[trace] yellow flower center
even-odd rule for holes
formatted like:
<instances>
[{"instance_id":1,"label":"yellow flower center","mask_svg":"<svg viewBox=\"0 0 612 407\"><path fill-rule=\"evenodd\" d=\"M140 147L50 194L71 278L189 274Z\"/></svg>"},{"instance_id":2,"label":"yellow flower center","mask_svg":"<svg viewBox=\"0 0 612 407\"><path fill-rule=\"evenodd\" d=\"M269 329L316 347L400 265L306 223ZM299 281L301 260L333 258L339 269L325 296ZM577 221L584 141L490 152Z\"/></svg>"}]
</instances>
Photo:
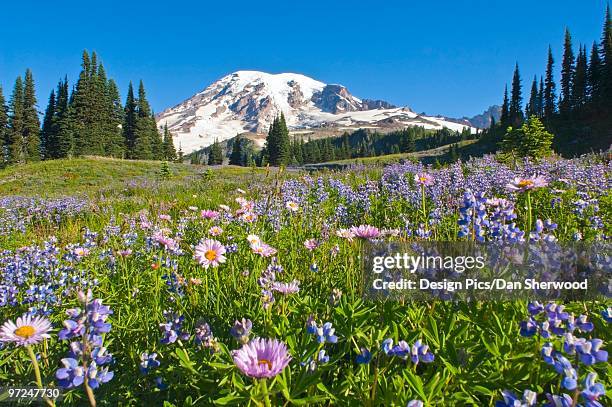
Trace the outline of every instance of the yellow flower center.
<instances>
[{"instance_id":1,"label":"yellow flower center","mask_svg":"<svg viewBox=\"0 0 612 407\"><path fill-rule=\"evenodd\" d=\"M209 250L205 252L205 258L211 261L215 260L217 258L217 254L216 251L212 250Z\"/></svg>"},{"instance_id":2,"label":"yellow flower center","mask_svg":"<svg viewBox=\"0 0 612 407\"><path fill-rule=\"evenodd\" d=\"M13 333L23 338L27 339L34 335L36 331L34 327L27 325L17 328Z\"/></svg>"},{"instance_id":3,"label":"yellow flower center","mask_svg":"<svg viewBox=\"0 0 612 407\"><path fill-rule=\"evenodd\" d=\"M535 183L531 180L521 180L520 182L519 180L518 186L522 188L531 186Z\"/></svg>"},{"instance_id":4,"label":"yellow flower center","mask_svg":"<svg viewBox=\"0 0 612 407\"><path fill-rule=\"evenodd\" d=\"M266 359L260 359L258 362L259 365L266 364L269 370L273 369L272 368L272 362Z\"/></svg>"}]
</instances>

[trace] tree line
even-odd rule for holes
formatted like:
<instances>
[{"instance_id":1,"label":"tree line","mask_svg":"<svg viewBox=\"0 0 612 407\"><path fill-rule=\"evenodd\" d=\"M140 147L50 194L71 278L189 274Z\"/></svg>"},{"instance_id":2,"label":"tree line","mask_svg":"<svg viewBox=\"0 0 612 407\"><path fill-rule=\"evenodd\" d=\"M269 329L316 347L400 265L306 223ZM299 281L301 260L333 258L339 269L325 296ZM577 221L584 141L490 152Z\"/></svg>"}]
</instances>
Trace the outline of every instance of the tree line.
<instances>
[{"instance_id":1,"label":"tree line","mask_svg":"<svg viewBox=\"0 0 612 407\"><path fill-rule=\"evenodd\" d=\"M157 127L153 112L147 99L144 84L140 80L136 96L132 83L129 84L125 105L122 106L118 88L114 80L107 77L105 69L94 52L83 51L81 70L76 84L70 89L67 77L60 80L56 88L51 91L41 124L38 115L34 81L31 70L26 70L25 77L17 77L10 99L7 104L0 87L0 140L2 144L2 164L21 164L34 161L67 158L88 155L93 155L119 158L172 161L178 159L171 134L165 125L162 133Z\"/></svg>"},{"instance_id":2,"label":"tree line","mask_svg":"<svg viewBox=\"0 0 612 407\"><path fill-rule=\"evenodd\" d=\"M544 154L547 147L552 144L557 151L573 154L585 152L589 149L607 149L612 141L612 47L612 23L609 5L605 13L605 18L600 42L594 41L588 50L586 45L580 44L576 55L570 31L566 27L563 45L563 52L560 63L561 75L558 83L554 79L555 60L551 45L548 49L546 68L544 73L541 77L534 76L523 110L524 98L518 62L515 67L509 96L507 85L504 91L502 108L499 123L493 122L490 128L483 135L483 140L497 140L507 150L518 152L537 151L536 155Z\"/></svg>"},{"instance_id":3,"label":"tree line","mask_svg":"<svg viewBox=\"0 0 612 407\"><path fill-rule=\"evenodd\" d=\"M227 156L230 165L249 166L283 165L294 166L326 162L337 160L377 156L426 150L446 145L457 145L460 141L478 138L467 128L460 132L445 128L438 130L429 130L418 126L385 133L363 129L359 129L350 133L346 132L340 136L306 140L301 137L290 137L283 113L272 122L264 148L256 153L253 142L240 135L227 141L225 151L221 143L217 140L210 146L191 155L191 163L196 164L221 165Z\"/></svg>"}]
</instances>

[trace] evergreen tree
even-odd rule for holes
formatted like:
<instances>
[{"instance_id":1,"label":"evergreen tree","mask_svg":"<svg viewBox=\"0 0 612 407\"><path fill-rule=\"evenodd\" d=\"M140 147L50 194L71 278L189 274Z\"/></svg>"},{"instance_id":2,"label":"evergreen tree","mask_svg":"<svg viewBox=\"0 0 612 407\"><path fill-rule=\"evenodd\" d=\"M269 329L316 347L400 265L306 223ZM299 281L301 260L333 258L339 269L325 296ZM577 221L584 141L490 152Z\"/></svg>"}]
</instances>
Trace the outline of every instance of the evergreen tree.
<instances>
[{"instance_id":1,"label":"evergreen tree","mask_svg":"<svg viewBox=\"0 0 612 407\"><path fill-rule=\"evenodd\" d=\"M502 128L507 128L510 122L509 119L509 104L508 93L507 84L505 87L504 93L504 97L501 111L500 122Z\"/></svg>"},{"instance_id":2,"label":"evergreen tree","mask_svg":"<svg viewBox=\"0 0 612 407\"><path fill-rule=\"evenodd\" d=\"M574 72L574 53L573 53L571 36L569 31L566 27L565 33L564 50L561 69L561 92L559 106L559 111L561 115L567 116L571 110L572 104L572 99L571 101Z\"/></svg>"},{"instance_id":3,"label":"evergreen tree","mask_svg":"<svg viewBox=\"0 0 612 407\"><path fill-rule=\"evenodd\" d=\"M522 125L522 127L517 129L509 128L503 141L502 146L504 152L520 157L529 157L539 159L552 154L551 144L554 136L546 130L539 118L532 116L529 120Z\"/></svg>"},{"instance_id":4,"label":"evergreen tree","mask_svg":"<svg viewBox=\"0 0 612 407\"><path fill-rule=\"evenodd\" d=\"M511 126L520 126L524 119L522 108L522 95L520 73L519 74L518 62L515 67L512 83L511 98L509 108L509 121Z\"/></svg>"},{"instance_id":5,"label":"evergreen tree","mask_svg":"<svg viewBox=\"0 0 612 407\"><path fill-rule=\"evenodd\" d=\"M151 118L152 114L146 95L143 82L141 80L139 84L138 97L136 104L136 113L137 111L135 128L133 158L138 159L150 160L156 158L159 151L154 151L157 143L153 132L157 133L156 127L152 128Z\"/></svg>"},{"instance_id":6,"label":"evergreen tree","mask_svg":"<svg viewBox=\"0 0 612 407\"><path fill-rule=\"evenodd\" d=\"M544 88L544 83L543 78L544 77L540 76L539 88L538 93L537 115L541 118L544 114L544 93L545 95Z\"/></svg>"},{"instance_id":7,"label":"evergreen tree","mask_svg":"<svg viewBox=\"0 0 612 407\"><path fill-rule=\"evenodd\" d=\"M529 101L526 106L526 117L536 116L539 114L538 109L538 87L537 78L535 75L532 83Z\"/></svg>"},{"instance_id":8,"label":"evergreen tree","mask_svg":"<svg viewBox=\"0 0 612 407\"><path fill-rule=\"evenodd\" d=\"M122 128L124 141L126 149L126 154L127 158L135 158L134 149L135 151L136 133L137 107L133 89L132 82L129 83L124 112L124 119Z\"/></svg>"},{"instance_id":9,"label":"evergreen tree","mask_svg":"<svg viewBox=\"0 0 612 407\"><path fill-rule=\"evenodd\" d=\"M177 161L177 154L174 146L173 139L172 135L168 129L167 124L164 125L163 142L163 159L169 161Z\"/></svg>"},{"instance_id":10,"label":"evergreen tree","mask_svg":"<svg viewBox=\"0 0 612 407\"><path fill-rule=\"evenodd\" d=\"M600 96L601 92L601 63L599 53L599 49L598 44L594 41L591 52L589 64L587 77L588 81L587 89L589 102L594 102L598 100Z\"/></svg>"},{"instance_id":11,"label":"evergreen tree","mask_svg":"<svg viewBox=\"0 0 612 407\"><path fill-rule=\"evenodd\" d=\"M49 157L53 159L71 157L74 153L74 142L71 119L73 118L70 108L68 82L67 77L63 81L58 82L55 112L53 123L53 128L46 141L46 152Z\"/></svg>"},{"instance_id":12,"label":"evergreen tree","mask_svg":"<svg viewBox=\"0 0 612 407\"><path fill-rule=\"evenodd\" d=\"M118 158L121 158L125 156L125 145L121 127L123 122L123 107L122 107L118 88L115 82L111 79L105 82L105 117L107 118L105 128L106 138L106 155Z\"/></svg>"},{"instance_id":13,"label":"evergreen tree","mask_svg":"<svg viewBox=\"0 0 612 407\"><path fill-rule=\"evenodd\" d=\"M45 113L43 121L42 128L40 135L41 147L41 154L45 160L50 158L48 150L49 139L51 141L54 137L53 133L55 129L54 121L55 119L56 109L55 90L52 90L49 99Z\"/></svg>"},{"instance_id":14,"label":"evergreen tree","mask_svg":"<svg viewBox=\"0 0 612 407\"><path fill-rule=\"evenodd\" d=\"M270 165L277 166L286 165L290 163L291 156L290 153L290 145L289 134L284 115L282 112L279 118L278 116L273 122L266 139L266 149L268 157L268 161Z\"/></svg>"},{"instance_id":15,"label":"evergreen tree","mask_svg":"<svg viewBox=\"0 0 612 407\"><path fill-rule=\"evenodd\" d=\"M40 122L37 109L37 100L35 94L35 86L31 70L27 68L25 76L24 94L23 107L24 111L23 128L23 132L24 154L26 161L40 161Z\"/></svg>"},{"instance_id":16,"label":"evergreen tree","mask_svg":"<svg viewBox=\"0 0 612 407\"><path fill-rule=\"evenodd\" d=\"M578 55L576 60L576 64L574 74L571 98L572 102L572 109L575 110L581 109L586 103L587 99L587 75L588 65L586 52L586 48L580 46Z\"/></svg>"},{"instance_id":17,"label":"evergreen tree","mask_svg":"<svg viewBox=\"0 0 612 407\"><path fill-rule=\"evenodd\" d=\"M548 121L552 118L556 111L556 86L554 80L554 75L553 71L554 67L554 60L551 47L549 45L548 54L548 58L546 71L545 78L544 101L544 116Z\"/></svg>"},{"instance_id":18,"label":"evergreen tree","mask_svg":"<svg viewBox=\"0 0 612 407\"><path fill-rule=\"evenodd\" d=\"M232 151L229 160L229 164L232 165L242 166L244 164L243 159L242 143L242 139L240 135L237 135L233 143L232 147Z\"/></svg>"},{"instance_id":19,"label":"evergreen tree","mask_svg":"<svg viewBox=\"0 0 612 407\"><path fill-rule=\"evenodd\" d=\"M223 163L223 155L222 148L220 144L216 138L215 141L211 147L208 159L208 165L222 165Z\"/></svg>"},{"instance_id":20,"label":"evergreen tree","mask_svg":"<svg viewBox=\"0 0 612 407\"><path fill-rule=\"evenodd\" d=\"M610 12L610 8L608 3L606 10L604 23L600 47L600 56L601 70L600 85L597 102L604 118L605 116L610 123L610 115L612 108L612 17Z\"/></svg>"},{"instance_id":21,"label":"evergreen tree","mask_svg":"<svg viewBox=\"0 0 612 407\"><path fill-rule=\"evenodd\" d=\"M6 160L9 164L21 163L25 163L25 156L24 151L25 147L23 141L24 117L24 90L22 77L20 76L16 79L9 106L9 126L5 144Z\"/></svg>"}]
</instances>

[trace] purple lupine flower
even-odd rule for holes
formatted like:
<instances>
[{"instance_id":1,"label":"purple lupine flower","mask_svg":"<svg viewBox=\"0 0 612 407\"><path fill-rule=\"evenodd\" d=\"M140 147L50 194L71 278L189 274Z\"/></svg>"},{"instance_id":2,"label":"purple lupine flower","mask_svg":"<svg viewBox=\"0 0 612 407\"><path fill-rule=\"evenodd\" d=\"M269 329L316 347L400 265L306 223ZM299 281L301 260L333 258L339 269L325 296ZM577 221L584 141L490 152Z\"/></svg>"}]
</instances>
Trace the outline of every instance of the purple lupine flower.
<instances>
[{"instance_id":1,"label":"purple lupine flower","mask_svg":"<svg viewBox=\"0 0 612 407\"><path fill-rule=\"evenodd\" d=\"M603 340L596 338L589 340L577 341L575 346L576 350L579 354L580 359L584 364L588 365L592 365L596 363L603 362L607 362L608 358L608 352L604 350L600 349L603 344Z\"/></svg>"},{"instance_id":2,"label":"purple lupine flower","mask_svg":"<svg viewBox=\"0 0 612 407\"><path fill-rule=\"evenodd\" d=\"M336 343L338 339L335 334L335 330L333 327L331 322L325 322L322 326L317 328L316 333L318 343L325 343L327 342L332 343Z\"/></svg>"},{"instance_id":3,"label":"purple lupine flower","mask_svg":"<svg viewBox=\"0 0 612 407\"><path fill-rule=\"evenodd\" d=\"M281 373L288 364L291 358L285 344L277 339L268 339L256 338L245 344L239 349L232 352L232 356L235 364L245 375L256 378L271 378Z\"/></svg>"},{"instance_id":4,"label":"purple lupine flower","mask_svg":"<svg viewBox=\"0 0 612 407\"><path fill-rule=\"evenodd\" d=\"M367 349L367 348L363 347L360 349L360 353L356 358L356 363L361 364L367 364L371 362L372 356L371 352Z\"/></svg>"},{"instance_id":5,"label":"purple lupine flower","mask_svg":"<svg viewBox=\"0 0 612 407\"><path fill-rule=\"evenodd\" d=\"M503 401L496 401L495 407L531 407L536 406L537 398L537 393L530 390L525 390L521 398L512 392L508 390L504 390L502 393Z\"/></svg>"},{"instance_id":6,"label":"purple lupine flower","mask_svg":"<svg viewBox=\"0 0 612 407\"><path fill-rule=\"evenodd\" d=\"M586 400L586 407L603 407L603 405L598 402L598 398L605 395L605 389L602 383L596 383L597 374L593 372L589 373L584 381L584 388L580 395Z\"/></svg>"},{"instance_id":7,"label":"purple lupine flower","mask_svg":"<svg viewBox=\"0 0 612 407\"><path fill-rule=\"evenodd\" d=\"M250 319L242 318L240 321L236 320L233 326L230 330L230 334L238 341L244 344L249 341L249 336L251 332L252 328L252 323Z\"/></svg>"},{"instance_id":8,"label":"purple lupine flower","mask_svg":"<svg viewBox=\"0 0 612 407\"><path fill-rule=\"evenodd\" d=\"M142 374L148 374L150 371L155 369L160 366L160 362L157 359L157 353L153 353L149 354L147 352L143 352L140 357L141 362L140 365L140 370Z\"/></svg>"},{"instance_id":9,"label":"purple lupine flower","mask_svg":"<svg viewBox=\"0 0 612 407\"><path fill-rule=\"evenodd\" d=\"M429 363L433 362L435 357L431 351L429 350L429 346L426 344L422 344L420 338L412 345L411 350L411 358L412 362L416 364L420 362Z\"/></svg>"},{"instance_id":10,"label":"purple lupine flower","mask_svg":"<svg viewBox=\"0 0 612 407\"><path fill-rule=\"evenodd\" d=\"M408 402L406 406L407 407L423 407L424 405L422 401L414 399L409 401Z\"/></svg>"},{"instance_id":11,"label":"purple lupine flower","mask_svg":"<svg viewBox=\"0 0 612 407\"><path fill-rule=\"evenodd\" d=\"M573 407L573 401L572 397L568 394L556 395L547 394L548 403L545 404L544 407Z\"/></svg>"},{"instance_id":12,"label":"purple lupine flower","mask_svg":"<svg viewBox=\"0 0 612 407\"><path fill-rule=\"evenodd\" d=\"M57 370L56 375L57 380L58 378L58 385L63 388L67 389L80 386L84 383L85 373L85 369L81 366L79 364L77 360L72 358L64 358L60 360L64 367Z\"/></svg>"},{"instance_id":13,"label":"purple lupine flower","mask_svg":"<svg viewBox=\"0 0 612 407\"><path fill-rule=\"evenodd\" d=\"M604 319L607 323L612 323L612 307L607 307L607 308L601 311L601 314Z\"/></svg>"}]
</instances>

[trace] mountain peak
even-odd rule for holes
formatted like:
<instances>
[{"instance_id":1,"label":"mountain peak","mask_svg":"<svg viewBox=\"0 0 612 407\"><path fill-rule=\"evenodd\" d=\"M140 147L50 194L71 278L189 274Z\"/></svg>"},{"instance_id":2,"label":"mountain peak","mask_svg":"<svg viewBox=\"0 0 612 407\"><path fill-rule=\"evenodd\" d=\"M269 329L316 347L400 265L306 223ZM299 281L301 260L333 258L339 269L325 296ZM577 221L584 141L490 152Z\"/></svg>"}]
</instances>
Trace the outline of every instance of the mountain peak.
<instances>
[{"instance_id":1,"label":"mountain peak","mask_svg":"<svg viewBox=\"0 0 612 407\"><path fill-rule=\"evenodd\" d=\"M434 117L424 121L408 109L396 107L384 101L378 100L361 99L353 96L344 85L324 83L299 73L280 73L274 74L251 70L239 70L221 78L187 100L157 115L158 126L166 124L176 138L175 142L187 153L212 144L215 139L222 141L243 133L265 134L276 116L283 112L290 131L316 131L323 129L340 131L363 127L404 127L412 125L420 125L430 128L441 128L444 124L438 123ZM459 126L450 122L447 127Z\"/></svg>"}]
</instances>

